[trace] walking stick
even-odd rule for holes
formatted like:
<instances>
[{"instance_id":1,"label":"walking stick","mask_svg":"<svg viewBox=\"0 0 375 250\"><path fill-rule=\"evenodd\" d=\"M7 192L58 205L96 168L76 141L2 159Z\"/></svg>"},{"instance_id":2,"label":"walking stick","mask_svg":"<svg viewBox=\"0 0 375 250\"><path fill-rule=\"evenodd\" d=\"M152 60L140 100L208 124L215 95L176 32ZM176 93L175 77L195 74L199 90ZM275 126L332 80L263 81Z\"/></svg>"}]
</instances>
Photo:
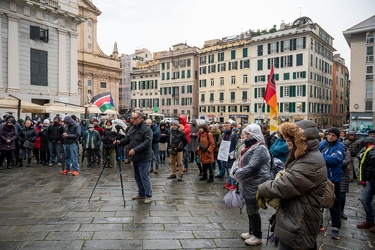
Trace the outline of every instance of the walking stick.
<instances>
[{"instance_id":1,"label":"walking stick","mask_svg":"<svg viewBox=\"0 0 375 250\"><path fill-rule=\"evenodd\" d=\"M120 154L118 154L118 160L117 158L118 162L119 172L121 185L122 197L123 197L124 207L125 209L125 205L124 190L122 176L122 171L121 167ZM117 149L117 145L116 143L116 147Z\"/></svg>"}]
</instances>

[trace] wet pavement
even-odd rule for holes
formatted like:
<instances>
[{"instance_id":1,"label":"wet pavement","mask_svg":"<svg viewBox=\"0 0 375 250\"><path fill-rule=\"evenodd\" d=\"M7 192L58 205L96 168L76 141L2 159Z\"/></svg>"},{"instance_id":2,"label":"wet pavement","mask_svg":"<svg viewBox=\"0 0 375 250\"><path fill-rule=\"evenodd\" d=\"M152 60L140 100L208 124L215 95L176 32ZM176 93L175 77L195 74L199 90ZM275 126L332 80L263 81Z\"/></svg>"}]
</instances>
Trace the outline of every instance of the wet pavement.
<instances>
[{"instance_id":1,"label":"wet pavement","mask_svg":"<svg viewBox=\"0 0 375 250\"><path fill-rule=\"evenodd\" d=\"M147 205L140 201L134 201L130 198L137 193L131 165L122 163L124 191L126 204L124 209L118 168L105 168L90 202L88 200L100 173L100 168L87 168L84 163L79 176L59 175L60 168L33 164L31 168L14 168L0 171L0 249L62 249L66 250L77 249L276 249L271 245L266 246L268 219L275 211L271 208L261 210L263 237L263 245L254 247L247 246L240 237L241 233L247 232L248 222L246 214L240 214L238 209L224 205L223 198L227 191L221 187L226 183L221 179L217 179L211 184L199 181L197 167L191 163L189 172L185 174L182 182L166 179L169 173L169 164L161 164L161 174L151 174L153 190L153 202ZM326 209L324 213L326 231L320 233L318 239L319 249L375 249L375 235L365 230L356 229L356 225L364 220L365 215L359 199L360 187L351 182L350 187L351 192L347 194L346 212L348 220L342 221L341 240L335 241L330 238L329 213Z\"/></svg>"}]
</instances>

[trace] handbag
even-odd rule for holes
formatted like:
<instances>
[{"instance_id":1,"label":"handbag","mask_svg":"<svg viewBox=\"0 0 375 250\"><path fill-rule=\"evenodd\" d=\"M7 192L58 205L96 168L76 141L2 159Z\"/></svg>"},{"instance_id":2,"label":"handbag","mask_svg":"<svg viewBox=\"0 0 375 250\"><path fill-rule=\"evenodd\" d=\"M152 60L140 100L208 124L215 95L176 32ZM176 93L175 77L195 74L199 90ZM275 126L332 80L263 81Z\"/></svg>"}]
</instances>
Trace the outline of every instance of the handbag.
<instances>
[{"instance_id":1,"label":"handbag","mask_svg":"<svg viewBox=\"0 0 375 250\"><path fill-rule=\"evenodd\" d=\"M322 207L325 208L329 208L333 207L334 202L336 197L335 196L335 186L328 178L326 184L326 189L324 194L323 197L323 202Z\"/></svg>"},{"instance_id":2,"label":"handbag","mask_svg":"<svg viewBox=\"0 0 375 250\"><path fill-rule=\"evenodd\" d=\"M29 149L34 149L34 143L27 140L25 140L24 144L23 142L23 147Z\"/></svg>"}]
</instances>

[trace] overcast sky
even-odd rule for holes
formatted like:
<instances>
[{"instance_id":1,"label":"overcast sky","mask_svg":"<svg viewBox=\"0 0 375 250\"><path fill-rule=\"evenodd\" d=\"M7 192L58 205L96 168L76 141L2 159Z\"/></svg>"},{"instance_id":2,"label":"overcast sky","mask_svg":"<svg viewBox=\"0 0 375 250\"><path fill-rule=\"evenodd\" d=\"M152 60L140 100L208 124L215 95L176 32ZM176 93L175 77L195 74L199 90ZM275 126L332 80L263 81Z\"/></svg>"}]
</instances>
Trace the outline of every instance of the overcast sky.
<instances>
[{"instance_id":1,"label":"overcast sky","mask_svg":"<svg viewBox=\"0 0 375 250\"><path fill-rule=\"evenodd\" d=\"M152 52L167 50L173 45L184 41L191 46L202 47L204 41L212 39L220 39L227 36L237 35L246 30L269 29L275 24L278 30L283 19L287 23L291 23L301 16L306 16L319 25L334 38L334 47L346 61L347 66L350 67L350 49L343 36L342 32L375 14L375 0L314 0L310 1L302 0L234 0L230 1L220 0L142 0L138 1L130 0L91 0L102 12L98 19L98 44L106 55L112 54L114 42L117 41L119 53L130 54L136 49L147 48Z\"/></svg>"}]
</instances>

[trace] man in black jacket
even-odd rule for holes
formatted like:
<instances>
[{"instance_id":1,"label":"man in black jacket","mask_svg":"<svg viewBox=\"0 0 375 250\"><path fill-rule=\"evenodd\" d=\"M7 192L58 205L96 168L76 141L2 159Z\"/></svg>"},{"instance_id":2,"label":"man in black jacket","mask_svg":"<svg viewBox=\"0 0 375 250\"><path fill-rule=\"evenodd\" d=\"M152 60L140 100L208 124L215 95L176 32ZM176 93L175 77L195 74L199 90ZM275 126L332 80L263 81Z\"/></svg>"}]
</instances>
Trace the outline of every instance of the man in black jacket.
<instances>
[{"instance_id":1,"label":"man in black jacket","mask_svg":"<svg viewBox=\"0 0 375 250\"><path fill-rule=\"evenodd\" d=\"M49 166L52 167L55 163L57 159L58 166L61 167L62 157L61 149L62 145L61 141L62 139L62 134L64 133L64 129L62 125L61 127L60 121L60 117L56 116L53 121L52 125L49 126L47 134L48 134L49 145L50 157L50 162Z\"/></svg>"},{"instance_id":2,"label":"man in black jacket","mask_svg":"<svg viewBox=\"0 0 375 250\"><path fill-rule=\"evenodd\" d=\"M71 167L73 168L73 172L72 175L76 177L79 173L78 156L78 141L81 135L81 130L79 124L78 124L73 120L71 116L66 116L64 119L65 126L63 136L62 134L63 139L63 143L65 160L66 164L65 169L60 173L64 175L71 173Z\"/></svg>"},{"instance_id":3,"label":"man in black jacket","mask_svg":"<svg viewBox=\"0 0 375 250\"><path fill-rule=\"evenodd\" d=\"M125 145L129 144L129 157L133 163L134 169L134 177L138 187L138 195L132 197L133 200L144 199L144 204L150 204L152 201L152 187L151 180L149 176L152 158L152 137L153 137L151 128L146 124L141 113L133 113L130 118L130 120L133 126L130 129L125 138L113 142L121 145Z\"/></svg>"}]
</instances>

